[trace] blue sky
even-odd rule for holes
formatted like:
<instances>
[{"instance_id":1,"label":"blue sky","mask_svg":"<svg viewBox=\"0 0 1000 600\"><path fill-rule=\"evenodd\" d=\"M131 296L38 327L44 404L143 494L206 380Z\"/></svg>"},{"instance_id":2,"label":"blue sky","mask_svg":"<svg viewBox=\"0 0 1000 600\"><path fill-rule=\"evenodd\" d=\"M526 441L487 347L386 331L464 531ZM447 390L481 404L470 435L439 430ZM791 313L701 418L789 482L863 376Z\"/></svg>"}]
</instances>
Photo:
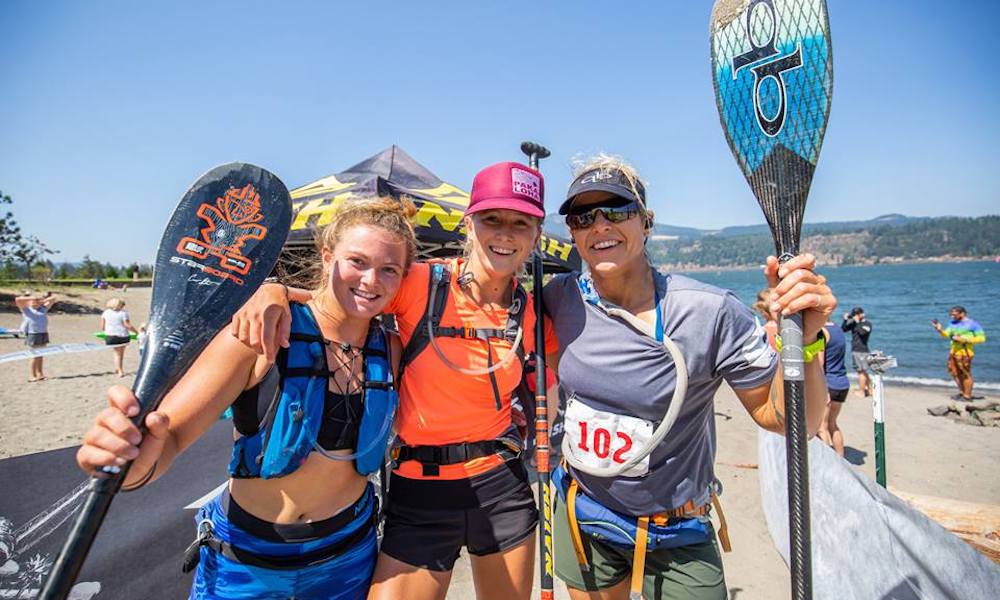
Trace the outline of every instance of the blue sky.
<instances>
[{"instance_id":1,"label":"blue sky","mask_svg":"<svg viewBox=\"0 0 1000 600\"><path fill-rule=\"evenodd\" d=\"M552 211L569 183L572 157L604 150L628 157L646 177L658 222L706 228L764 222L760 211L723 138L712 92L708 38L710 2L691 0L632 2L171 2L41 2L8 0L0 5L0 190L14 198L13 212L24 230L62 251L55 260L79 260L84 254L112 263L151 262L163 227L178 198L195 178L216 164L236 160L256 163L277 173L290 188L341 170L395 142L445 180L467 189L477 169L499 160L519 160L522 139L540 140L554 152L543 164ZM836 75L832 112L805 219L809 222L871 217L893 211L913 215L981 215L999 212L995 143L1000 137L996 27L1000 6L995 0L969 0L953 4L919 0L829 1Z\"/></svg>"}]
</instances>

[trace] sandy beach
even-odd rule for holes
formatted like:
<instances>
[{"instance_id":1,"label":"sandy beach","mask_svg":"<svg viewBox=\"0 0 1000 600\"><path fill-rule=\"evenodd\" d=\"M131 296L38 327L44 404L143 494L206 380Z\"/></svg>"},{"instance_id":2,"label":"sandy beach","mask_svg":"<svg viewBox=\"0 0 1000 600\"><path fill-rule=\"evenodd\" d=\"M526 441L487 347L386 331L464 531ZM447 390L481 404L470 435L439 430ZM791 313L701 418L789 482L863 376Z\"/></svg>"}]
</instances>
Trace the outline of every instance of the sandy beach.
<instances>
[{"instance_id":1,"label":"sandy beach","mask_svg":"<svg viewBox=\"0 0 1000 600\"><path fill-rule=\"evenodd\" d=\"M946 403L953 390L911 387L887 387L886 398L887 473L890 486L905 492L989 504L1000 504L1000 479L995 475L1000 452L1000 428L975 427L928 415L926 408ZM28 383L28 361L4 363L0 369L0 459L75 445L97 411L105 405L105 388L117 383L130 384L139 360L135 344L126 351L126 379L114 376L111 353L105 350L51 356L45 359L46 381ZM723 387L717 396L716 419L719 439L717 474L724 486L723 503L734 551L724 556L727 582L732 600L777 599L789 597L788 571L774 549L763 519L757 477L757 441L755 426L728 387ZM125 299L134 325L147 320L150 289L132 289L125 293L68 288L58 293L73 304L56 305L50 316L51 344L96 342L100 311L107 299L116 294ZM871 401L851 394L843 410L841 424L848 447L847 459L869 477L874 477L874 450ZM449 598L474 598L468 563L464 557L456 570ZM20 314L0 311L0 328L16 329L20 322ZM23 350L22 339L0 339L0 355Z\"/></svg>"}]
</instances>

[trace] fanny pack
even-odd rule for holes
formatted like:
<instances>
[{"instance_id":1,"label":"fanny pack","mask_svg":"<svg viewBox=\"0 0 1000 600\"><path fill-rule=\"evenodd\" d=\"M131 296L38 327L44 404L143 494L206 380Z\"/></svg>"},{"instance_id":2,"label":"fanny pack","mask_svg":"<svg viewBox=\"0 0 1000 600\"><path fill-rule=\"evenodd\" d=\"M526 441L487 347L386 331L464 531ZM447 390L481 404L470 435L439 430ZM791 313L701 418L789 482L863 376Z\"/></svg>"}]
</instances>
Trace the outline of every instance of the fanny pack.
<instances>
[{"instance_id":1,"label":"fanny pack","mask_svg":"<svg viewBox=\"0 0 1000 600\"><path fill-rule=\"evenodd\" d=\"M565 502L571 521L575 518L579 530L598 540L623 549L636 548L640 519L647 519L646 550L653 550L680 547L705 542L712 538L709 526L708 506L685 506L670 512L641 518L623 514L607 507L585 494L579 493L577 484L561 465L552 472L552 480L561 500ZM569 510L572 505L574 511Z\"/></svg>"},{"instance_id":2,"label":"fanny pack","mask_svg":"<svg viewBox=\"0 0 1000 600\"><path fill-rule=\"evenodd\" d=\"M690 502L678 508L657 515L638 517L623 514L607 507L584 493L579 493L578 484L560 464L552 473L551 478L560 500L565 503L574 550L582 572L590 572L590 565L583 548L581 532L597 540L622 549L634 549L631 585L632 591L641 593L646 551L675 548L711 541L709 504L697 506ZM720 524L718 531L719 540L725 552L731 551L726 522L714 489L711 493L711 503L719 514Z\"/></svg>"}]
</instances>

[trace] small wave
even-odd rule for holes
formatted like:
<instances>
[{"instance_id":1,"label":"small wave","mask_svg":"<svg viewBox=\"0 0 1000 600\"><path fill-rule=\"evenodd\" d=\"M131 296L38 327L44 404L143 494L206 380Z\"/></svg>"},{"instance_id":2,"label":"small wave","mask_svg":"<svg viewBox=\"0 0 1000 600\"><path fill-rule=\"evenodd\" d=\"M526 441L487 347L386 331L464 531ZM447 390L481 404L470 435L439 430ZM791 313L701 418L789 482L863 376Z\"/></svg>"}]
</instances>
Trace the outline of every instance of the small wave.
<instances>
[{"instance_id":1,"label":"small wave","mask_svg":"<svg viewBox=\"0 0 1000 600\"><path fill-rule=\"evenodd\" d=\"M926 387L946 387L950 388L955 386L954 381L944 379L897 375L885 375L883 378L885 382L895 384L908 385ZM1000 382L982 381L976 380L974 386L974 390L987 390L1000 392ZM848 378L852 380L856 384L857 378L857 374L853 372L848 374Z\"/></svg>"},{"instance_id":2,"label":"small wave","mask_svg":"<svg viewBox=\"0 0 1000 600\"><path fill-rule=\"evenodd\" d=\"M953 381L941 379L906 376L884 376L884 380L888 383L892 383L908 385L932 387L954 387L955 385ZM983 390L1000 391L1000 382L984 382L976 381L973 388L977 391Z\"/></svg>"}]
</instances>

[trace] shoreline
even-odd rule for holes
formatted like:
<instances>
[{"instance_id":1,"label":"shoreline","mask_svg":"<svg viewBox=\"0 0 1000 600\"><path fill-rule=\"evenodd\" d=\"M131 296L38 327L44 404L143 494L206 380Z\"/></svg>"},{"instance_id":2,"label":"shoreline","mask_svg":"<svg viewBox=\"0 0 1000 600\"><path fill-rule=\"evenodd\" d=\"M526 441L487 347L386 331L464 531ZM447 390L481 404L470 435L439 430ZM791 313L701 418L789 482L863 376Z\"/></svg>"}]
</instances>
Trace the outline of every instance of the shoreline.
<instances>
[{"instance_id":1,"label":"shoreline","mask_svg":"<svg viewBox=\"0 0 1000 600\"><path fill-rule=\"evenodd\" d=\"M974 262L997 263L997 257L958 257L947 256L937 257L908 259L893 257L889 257L881 259L847 264L821 261L817 263L818 267L864 267L888 265L932 264L949 263L965 263ZM710 265L690 265L658 264L654 266L661 272L694 273L717 271L733 272L763 269L763 264L753 265L730 265L726 266Z\"/></svg>"}]
</instances>

